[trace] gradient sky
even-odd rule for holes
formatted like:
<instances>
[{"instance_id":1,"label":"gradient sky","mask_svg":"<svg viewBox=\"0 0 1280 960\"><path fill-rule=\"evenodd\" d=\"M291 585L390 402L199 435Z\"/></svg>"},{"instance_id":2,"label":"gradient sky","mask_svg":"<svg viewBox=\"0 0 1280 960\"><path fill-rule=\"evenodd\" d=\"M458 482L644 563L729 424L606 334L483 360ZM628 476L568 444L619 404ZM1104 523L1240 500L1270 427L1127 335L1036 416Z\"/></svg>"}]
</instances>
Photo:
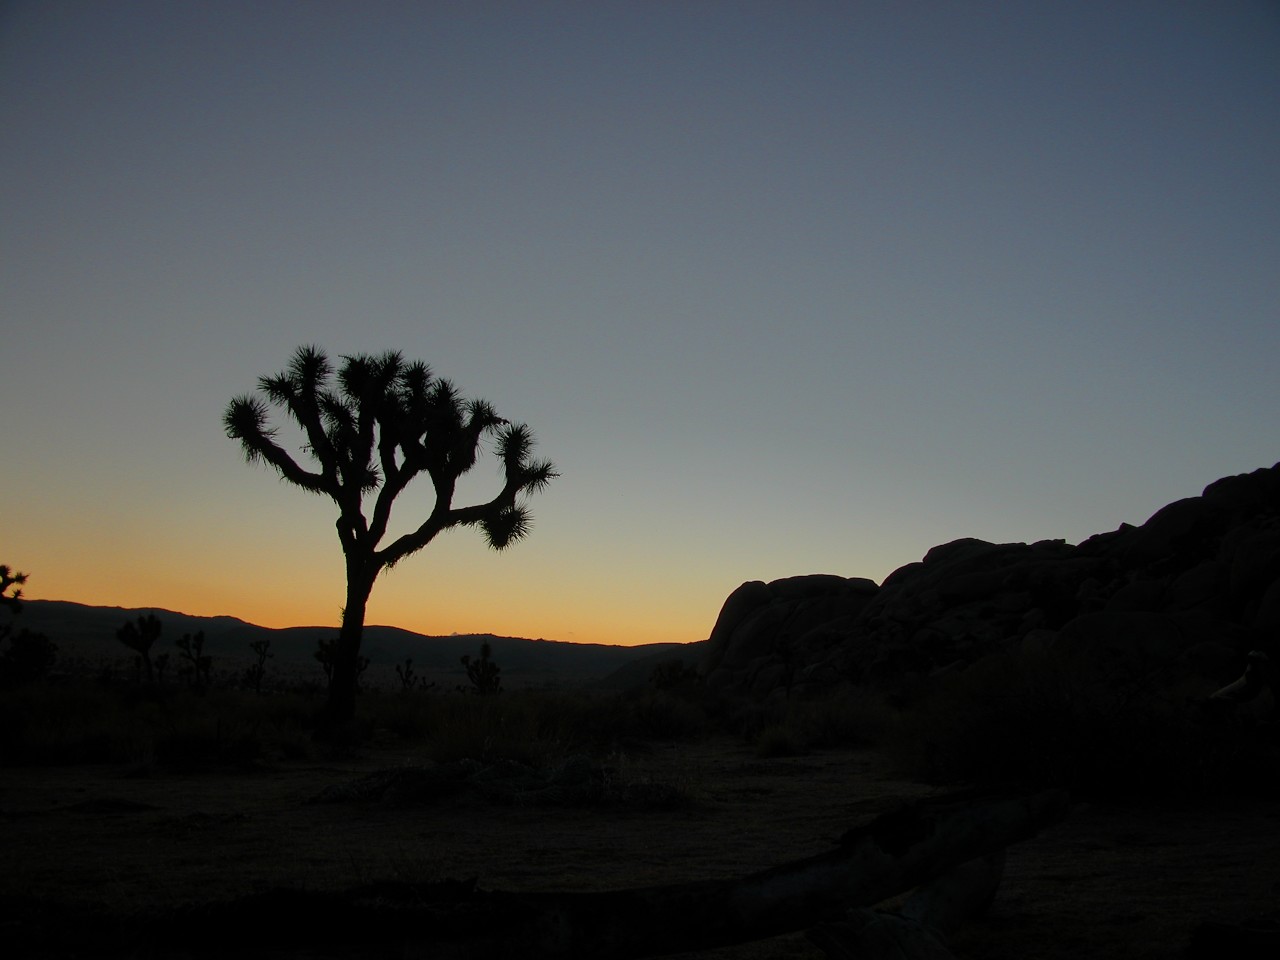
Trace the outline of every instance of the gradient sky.
<instances>
[{"instance_id":1,"label":"gradient sky","mask_svg":"<svg viewBox=\"0 0 1280 960\"><path fill-rule=\"evenodd\" d=\"M531 427L564 476L535 500L532 537L499 555L473 531L453 531L378 580L368 620L429 633L482 632L624 644L705 638L726 595L743 581L823 571L878 580L937 544L968 535L994 541L1072 540L1134 522L1217 479L1280 460L1280 5L1273 2L508 2L7 2L0 5L0 444L5 505L0 560L30 573L29 597L235 615L266 626L337 623L344 585L333 505L246 463L220 424L226 401L284 367L297 345L314 342L334 355L399 349ZM468 489L486 500L498 489L499 468L483 457ZM428 490L411 488L397 514L406 529L429 509Z\"/></svg>"}]
</instances>

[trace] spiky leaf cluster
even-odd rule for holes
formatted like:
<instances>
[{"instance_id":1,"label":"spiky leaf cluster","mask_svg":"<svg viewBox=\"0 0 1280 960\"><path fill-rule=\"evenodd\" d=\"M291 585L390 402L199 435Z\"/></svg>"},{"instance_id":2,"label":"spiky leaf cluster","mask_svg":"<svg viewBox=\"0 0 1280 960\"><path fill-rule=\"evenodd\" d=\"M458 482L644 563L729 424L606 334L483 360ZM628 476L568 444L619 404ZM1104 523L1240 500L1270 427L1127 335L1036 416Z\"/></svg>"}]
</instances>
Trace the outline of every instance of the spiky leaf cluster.
<instances>
[{"instance_id":1,"label":"spiky leaf cluster","mask_svg":"<svg viewBox=\"0 0 1280 960\"><path fill-rule=\"evenodd\" d=\"M507 422L484 400L464 400L450 381L435 377L426 363L406 361L399 352L346 356L336 371L324 353L312 345L299 348L283 373L259 379L259 394L234 397L224 415L226 435L239 441L248 460L269 463L287 480L307 490L331 497L340 508L339 535L348 554L368 555L379 569L421 549L442 530L459 525L480 525L490 545L500 549L526 535L531 523L522 497L543 489L557 474L551 462L532 460L533 436L526 425ZM475 465L483 437L496 434L496 450L505 475L502 489L490 502L456 509L452 503L458 479ZM389 523L393 501L415 476L427 474L436 490L436 505L430 516L414 530L379 550ZM270 420L271 407L281 408L303 430L305 452L319 467L307 470L281 446ZM376 492L369 515L365 511L365 495Z\"/></svg>"},{"instance_id":2,"label":"spiky leaf cluster","mask_svg":"<svg viewBox=\"0 0 1280 960\"><path fill-rule=\"evenodd\" d=\"M19 572L12 571L8 565L0 563L0 606L6 606L15 612L21 609L22 586L27 582L27 574ZM10 593L10 588L16 588Z\"/></svg>"}]
</instances>

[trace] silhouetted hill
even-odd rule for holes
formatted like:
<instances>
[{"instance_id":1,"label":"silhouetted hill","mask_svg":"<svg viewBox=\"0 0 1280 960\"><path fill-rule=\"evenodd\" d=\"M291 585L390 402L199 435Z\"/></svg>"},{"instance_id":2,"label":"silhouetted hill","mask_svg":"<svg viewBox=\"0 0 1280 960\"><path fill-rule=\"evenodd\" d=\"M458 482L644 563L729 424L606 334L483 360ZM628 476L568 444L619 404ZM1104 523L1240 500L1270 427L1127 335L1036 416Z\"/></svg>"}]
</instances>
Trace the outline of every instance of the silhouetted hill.
<instances>
[{"instance_id":1,"label":"silhouetted hill","mask_svg":"<svg viewBox=\"0 0 1280 960\"><path fill-rule=\"evenodd\" d=\"M184 633L205 633L205 653L213 657L215 674L220 667L237 668L251 659L251 643L269 639L273 656L268 668L290 675L306 672L321 674L314 655L320 640L336 636L336 627L307 626L276 629L259 626L230 616L200 617L158 608L95 607L67 601L24 600L19 622L22 628L45 634L57 644L61 660L80 659L88 663L131 663L132 653L116 639L116 631L125 623L155 613L164 628L153 654L170 651L177 660L175 643ZM414 672L429 679L466 676L459 659L465 654L476 655L482 643L488 642L508 684L573 683L603 678L632 663L667 652L677 655L686 645L670 642L629 647L495 636L488 634L428 636L394 627L372 625L366 628L361 653L371 661L369 677L378 682L395 682L394 666L412 657Z\"/></svg>"}]
</instances>

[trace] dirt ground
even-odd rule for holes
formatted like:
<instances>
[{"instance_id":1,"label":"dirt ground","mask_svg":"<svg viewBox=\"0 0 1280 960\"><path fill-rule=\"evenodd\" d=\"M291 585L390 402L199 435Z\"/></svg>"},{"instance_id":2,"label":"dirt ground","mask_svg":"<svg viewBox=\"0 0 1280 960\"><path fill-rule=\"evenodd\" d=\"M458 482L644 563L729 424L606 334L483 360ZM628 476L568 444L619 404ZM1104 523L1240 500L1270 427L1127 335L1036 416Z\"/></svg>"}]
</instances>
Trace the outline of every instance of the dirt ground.
<instances>
[{"instance_id":1,"label":"dirt ground","mask_svg":"<svg viewBox=\"0 0 1280 960\"><path fill-rule=\"evenodd\" d=\"M694 802L668 809L650 805L577 807L500 806L453 799L427 805L306 803L323 789L377 769L418 762L412 753L385 743L355 761L285 762L254 771L133 776L118 767L0 769L0 896L24 895L90 902L121 913L222 899L288 885L313 889L346 888L384 879L420 881L475 877L484 889L593 890L735 876L827 850L850 827L934 789L891 777L881 757L870 751L829 751L796 758L758 759L740 742L718 740L699 744L649 747L612 758L617 777L675 785ZM1257 799L1198 804L1137 805L1078 803L1063 822L1009 851L1005 878L988 916L966 927L952 943L958 957L981 960L1179 957L1194 923L1206 919L1236 921L1280 911L1280 806ZM821 952L800 934L696 955L720 960L821 957Z\"/></svg>"}]
</instances>

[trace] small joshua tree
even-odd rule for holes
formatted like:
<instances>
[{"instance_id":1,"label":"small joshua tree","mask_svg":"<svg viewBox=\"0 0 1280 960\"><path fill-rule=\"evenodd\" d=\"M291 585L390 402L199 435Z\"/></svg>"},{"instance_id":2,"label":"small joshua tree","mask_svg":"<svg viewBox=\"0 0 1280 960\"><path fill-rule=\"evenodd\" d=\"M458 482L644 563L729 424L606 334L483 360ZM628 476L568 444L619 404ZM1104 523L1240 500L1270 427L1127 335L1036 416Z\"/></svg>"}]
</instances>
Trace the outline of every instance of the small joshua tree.
<instances>
[{"instance_id":1,"label":"small joshua tree","mask_svg":"<svg viewBox=\"0 0 1280 960\"><path fill-rule=\"evenodd\" d=\"M150 651L162 631L162 624L153 613L138 617L137 623L127 622L117 630L116 636L125 646L135 651L137 660L148 684L154 682L154 671Z\"/></svg>"},{"instance_id":2,"label":"small joshua tree","mask_svg":"<svg viewBox=\"0 0 1280 960\"><path fill-rule=\"evenodd\" d=\"M402 685L402 692L407 694L414 688L415 676L412 666L412 659L407 657L403 665L397 664L395 668L396 673L399 678Z\"/></svg>"},{"instance_id":3,"label":"small joshua tree","mask_svg":"<svg viewBox=\"0 0 1280 960\"><path fill-rule=\"evenodd\" d=\"M198 691L210 683L211 657L203 654L205 636L203 630L193 634L186 633L175 643L179 650L181 659L187 662L188 666L183 669L188 676L190 685Z\"/></svg>"},{"instance_id":4,"label":"small joshua tree","mask_svg":"<svg viewBox=\"0 0 1280 960\"><path fill-rule=\"evenodd\" d=\"M326 679L326 686L332 686L334 648L336 647L336 638L319 639L317 649L313 654L315 659L320 663Z\"/></svg>"},{"instance_id":5,"label":"small joshua tree","mask_svg":"<svg viewBox=\"0 0 1280 960\"><path fill-rule=\"evenodd\" d=\"M273 658L273 654L269 652L270 644L270 639L263 639L252 642L250 646L257 658L256 662L249 667L246 672L246 682L257 694L261 694L261 686L266 673L265 663L267 659Z\"/></svg>"},{"instance_id":6,"label":"small joshua tree","mask_svg":"<svg viewBox=\"0 0 1280 960\"><path fill-rule=\"evenodd\" d=\"M466 669L472 692L478 695L494 695L501 692L500 668L491 658L491 645L485 641L481 646L479 658L474 660L468 655L461 656L461 662Z\"/></svg>"}]
</instances>

